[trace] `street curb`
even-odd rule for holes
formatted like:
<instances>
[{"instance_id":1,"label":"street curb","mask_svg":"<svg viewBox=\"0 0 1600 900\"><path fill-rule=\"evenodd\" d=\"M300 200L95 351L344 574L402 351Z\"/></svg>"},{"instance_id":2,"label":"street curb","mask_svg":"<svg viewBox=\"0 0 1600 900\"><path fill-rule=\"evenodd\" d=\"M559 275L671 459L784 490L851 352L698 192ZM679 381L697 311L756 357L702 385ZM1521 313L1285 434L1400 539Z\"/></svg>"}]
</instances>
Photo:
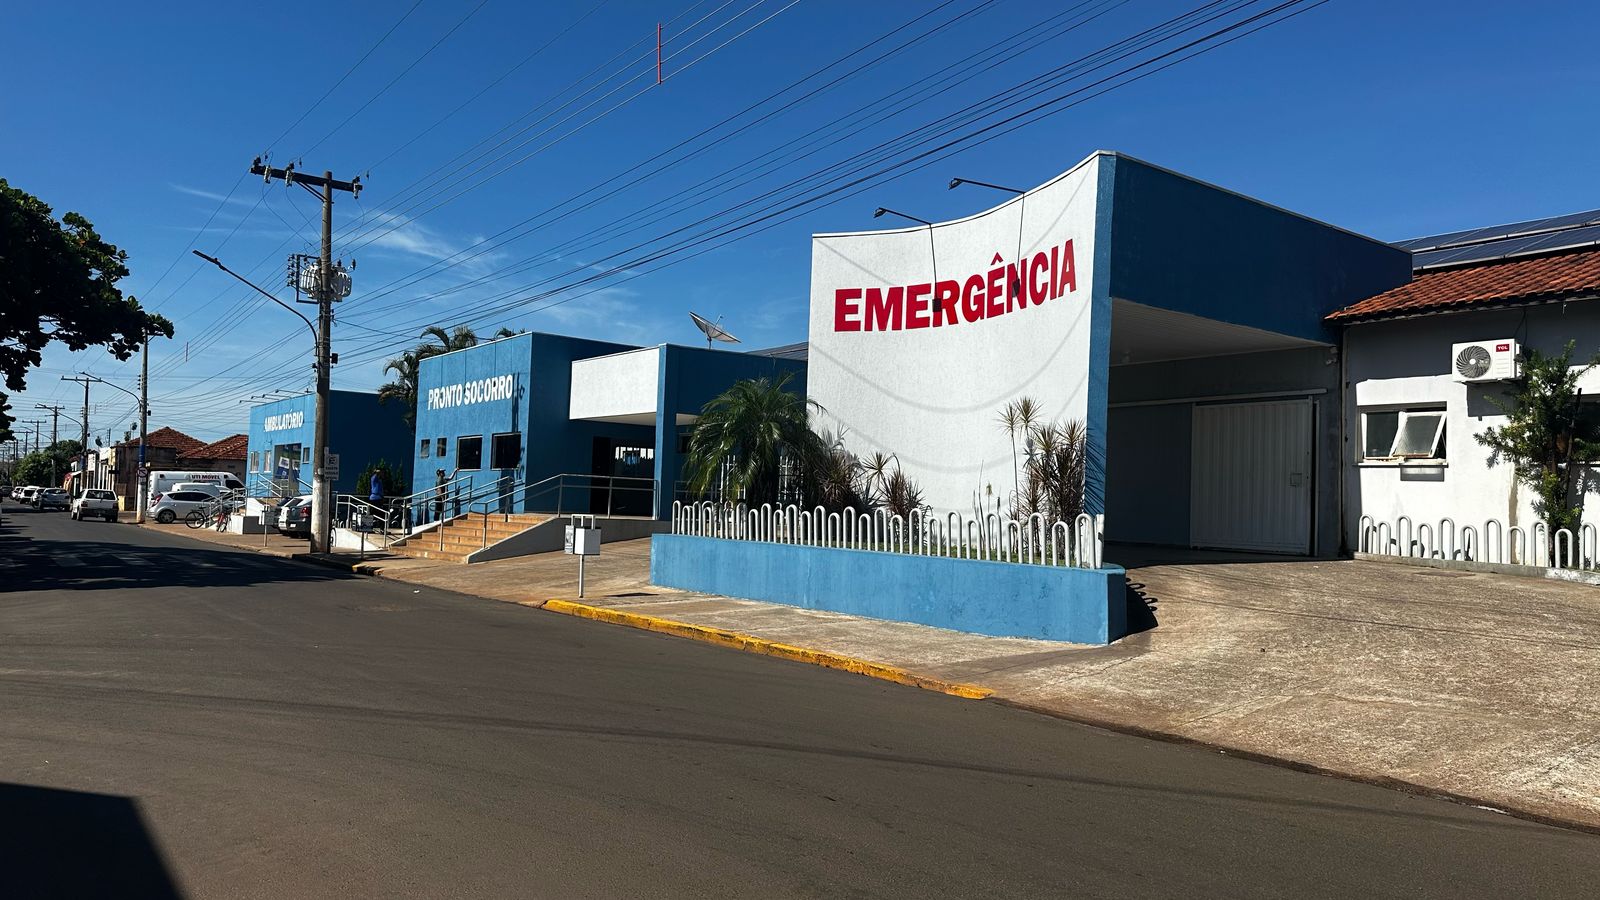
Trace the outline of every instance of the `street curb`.
<instances>
[{"instance_id":1,"label":"street curb","mask_svg":"<svg viewBox=\"0 0 1600 900\"><path fill-rule=\"evenodd\" d=\"M293 560L360 575L379 576L382 570L380 565L370 563L350 563L338 560L328 559L312 553L295 553L286 557Z\"/></svg>"},{"instance_id":2,"label":"street curb","mask_svg":"<svg viewBox=\"0 0 1600 900\"><path fill-rule=\"evenodd\" d=\"M681 622L642 614L613 610L565 600L552 599L539 603L531 602L524 604L561 614L692 639L744 651L830 668L968 699L988 699L994 692L984 687L923 676L892 666L842 654L790 645L730 630Z\"/></svg>"},{"instance_id":3,"label":"street curb","mask_svg":"<svg viewBox=\"0 0 1600 900\"><path fill-rule=\"evenodd\" d=\"M989 697L991 701L999 705L1106 731L1177 745L1184 745L1244 760L1310 774L1375 786L1401 793L1460 804L1503 814L1510 817L1539 824L1592 834L1600 834L1600 824L1548 814L1490 799L1468 795L1383 775L1368 775L1330 768L1285 757L1245 749L1171 732L1033 704L1003 697Z\"/></svg>"}]
</instances>

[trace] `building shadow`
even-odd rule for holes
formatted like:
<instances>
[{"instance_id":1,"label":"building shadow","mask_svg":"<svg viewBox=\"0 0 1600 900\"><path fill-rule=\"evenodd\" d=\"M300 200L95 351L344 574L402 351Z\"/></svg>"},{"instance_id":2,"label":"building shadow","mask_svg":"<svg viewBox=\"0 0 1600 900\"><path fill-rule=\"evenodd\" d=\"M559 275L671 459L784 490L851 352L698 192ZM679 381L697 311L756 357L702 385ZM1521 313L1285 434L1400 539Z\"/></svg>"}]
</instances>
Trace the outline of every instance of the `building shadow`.
<instances>
[{"instance_id":1,"label":"building shadow","mask_svg":"<svg viewBox=\"0 0 1600 900\"><path fill-rule=\"evenodd\" d=\"M13 898L179 898L183 896L165 861L135 800L127 797L4 783L0 787L0 893Z\"/></svg>"},{"instance_id":2,"label":"building shadow","mask_svg":"<svg viewBox=\"0 0 1600 900\"><path fill-rule=\"evenodd\" d=\"M1107 542L1102 556L1106 561L1131 570L1142 567L1164 565L1247 564L1252 563L1285 563L1327 559L1318 557L1244 551L1202 549L1179 546Z\"/></svg>"},{"instance_id":3,"label":"building shadow","mask_svg":"<svg viewBox=\"0 0 1600 900\"><path fill-rule=\"evenodd\" d=\"M306 584L355 580L361 576L242 550L218 546L151 546L88 538L71 541L41 540L12 528L9 523L0 529L0 593L65 590L108 591L148 588L199 587L222 589L273 584ZM84 531L88 536L100 523L91 523Z\"/></svg>"}]
</instances>

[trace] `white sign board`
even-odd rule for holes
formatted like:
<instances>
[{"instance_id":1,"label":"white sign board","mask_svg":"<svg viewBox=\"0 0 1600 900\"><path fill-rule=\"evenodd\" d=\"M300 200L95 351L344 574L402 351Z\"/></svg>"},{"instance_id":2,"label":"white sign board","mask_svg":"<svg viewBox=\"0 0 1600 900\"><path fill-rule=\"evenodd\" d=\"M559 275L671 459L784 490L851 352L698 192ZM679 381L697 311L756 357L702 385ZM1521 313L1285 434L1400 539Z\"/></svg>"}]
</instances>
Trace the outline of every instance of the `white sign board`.
<instances>
[{"instance_id":1,"label":"white sign board","mask_svg":"<svg viewBox=\"0 0 1600 900\"><path fill-rule=\"evenodd\" d=\"M597 527L589 527L575 526L570 524L565 527L564 553L583 556L600 555L601 529Z\"/></svg>"},{"instance_id":2,"label":"white sign board","mask_svg":"<svg viewBox=\"0 0 1600 900\"><path fill-rule=\"evenodd\" d=\"M328 480L338 480L341 476L341 464L340 455L331 451L326 453L326 463L324 467L324 477Z\"/></svg>"},{"instance_id":3,"label":"white sign board","mask_svg":"<svg viewBox=\"0 0 1600 900\"><path fill-rule=\"evenodd\" d=\"M843 435L846 446L862 457L877 451L894 455L936 511L972 512L975 499L1003 498L1011 492L1015 457L1011 439L995 420L1005 405L1026 396L1038 401L1047 420L1086 419L1099 158L1094 156L1045 185L971 217L932 226L873 232L816 235L813 240L807 393L822 406L821 424Z\"/></svg>"}]
</instances>

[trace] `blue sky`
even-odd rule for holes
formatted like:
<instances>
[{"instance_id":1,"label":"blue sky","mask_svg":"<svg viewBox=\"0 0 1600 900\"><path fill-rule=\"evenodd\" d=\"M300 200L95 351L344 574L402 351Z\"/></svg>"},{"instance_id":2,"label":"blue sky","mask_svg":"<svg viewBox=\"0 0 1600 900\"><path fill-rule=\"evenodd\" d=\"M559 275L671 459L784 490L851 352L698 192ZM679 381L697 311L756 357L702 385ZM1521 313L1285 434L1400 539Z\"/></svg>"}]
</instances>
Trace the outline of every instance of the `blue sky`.
<instances>
[{"instance_id":1,"label":"blue sky","mask_svg":"<svg viewBox=\"0 0 1600 900\"><path fill-rule=\"evenodd\" d=\"M811 232L868 228L878 204L937 220L977 211L997 199L980 189L945 190L951 175L1029 187L1100 148L1115 149L1363 233L1390 239L1600 207L1593 153L1600 72L1591 53L1600 13L1593 2L1485 3L1330 1L1295 18L917 170L887 176L683 255L639 262L663 235L791 182L804 191L825 184L821 169L1201 5L1157 0L882 2L707 0L514 3L503 0L398 0L392 3L328 3L305 15L240 4L20 4L7 11L8 53L0 58L0 174L62 211L79 210L131 257L123 289L174 320L179 333L152 352L152 420L210 440L245 429L250 395L310 386L310 337L302 323L186 253L192 243L281 295L283 255L315 250L318 208L310 195L242 174L255 154L366 181L360 201L336 197L335 254L357 260L354 295L337 313L335 387L370 390L383 381L382 360L412 344L422 325L471 322L485 337L501 325L646 343L698 341L687 311L718 317L751 348L804 340ZM133 389L138 368L95 352L50 351L12 407L25 420L39 403L81 404L81 389L58 378L80 368ZM650 158L900 27L905 28L701 142L677 165L657 171ZM119 435L134 416L126 395L96 386L90 426ZM802 102L798 96L927 30L930 36ZM656 22L666 22L666 83L653 86ZM1045 95L1058 95L1174 45L1175 40ZM1218 24L1268 8L1254 2ZM377 44L320 105L312 105ZM528 219L537 229L503 244Z\"/></svg>"}]
</instances>

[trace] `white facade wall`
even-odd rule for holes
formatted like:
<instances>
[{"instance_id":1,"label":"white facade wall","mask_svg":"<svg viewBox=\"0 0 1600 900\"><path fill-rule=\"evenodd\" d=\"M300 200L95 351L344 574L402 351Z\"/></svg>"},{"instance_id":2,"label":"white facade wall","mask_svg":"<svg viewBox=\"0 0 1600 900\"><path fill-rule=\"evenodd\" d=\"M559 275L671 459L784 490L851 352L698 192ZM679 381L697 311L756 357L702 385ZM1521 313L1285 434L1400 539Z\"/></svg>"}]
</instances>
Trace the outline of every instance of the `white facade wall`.
<instances>
[{"instance_id":1,"label":"white facade wall","mask_svg":"<svg viewBox=\"0 0 1600 900\"><path fill-rule=\"evenodd\" d=\"M1484 521L1490 518L1526 527L1535 520L1530 492L1516 483L1509 464L1489 467L1487 450L1473 436L1506 420L1486 398L1506 391L1500 384L1462 384L1452 378L1452 344L1506 338L1548 354L1559 353L1568 340L1576 341L1575 360L1586 359L1600 349L1600 301L1582 301L1521 308L1471 311L1352 325L1346 329L1346 542L1356 549L1362 515L1393 523L1401 514L1434 527L1444 516L1482 531ZM1368 462L1362 460L1362 411L1442 405L1446 411L1445 435L1446 459L1442 464ZM1580 383L1586 395L1600 399L1600 368L1589 372ZM1590 494L1584 521L1600 524L1600 497Z\"/></svg>"},{"instance_id":2,"label":"white facade wall","mask_svg":"<svg viewBox=\"0 0 1600 900\"><path fill-rule=\"evenodd\" d=\"M844 433L846 445L862 457L877 451L895 455L906 474L919 483L934 510L971 513L975 497L1002 498L1012 490L1014 456L1011 440L995 420L1004 405L1027 395L1040 403L1046 419L1087 419L1098 175L1101 157L1095 155L1042 187L974 216L933 226L919 228L814 236L809 330L808 395L822 406L821 425ZM900 327L879 328L883 317L869 323L866 293L902 290ZM935 281L955 291L956 316L931 323L927 294L919 292L915 311L911 305L913 285L925 292ZM1023 291L1030 294L1053 278L1041 302L1016 303L986 295L1010 293L1004 266L1024 260ZM1071 242L1071 283L1064 285L1066 245ZM985 306L971 307L975 293ZM1043 253L1045 267L1033 265Z\"/></svg>"},{"instance_id":3,"label":"white facade wall","mask_svg":"<svg viewBox=\"0 0 1600 900\"><path fill-rule=\"evenodd\" d=\"M653 421L658 403L662 348L652 347L632 351L572 361L569 418L599 420L634 419Z\"/></svg>"}]
</instances>

